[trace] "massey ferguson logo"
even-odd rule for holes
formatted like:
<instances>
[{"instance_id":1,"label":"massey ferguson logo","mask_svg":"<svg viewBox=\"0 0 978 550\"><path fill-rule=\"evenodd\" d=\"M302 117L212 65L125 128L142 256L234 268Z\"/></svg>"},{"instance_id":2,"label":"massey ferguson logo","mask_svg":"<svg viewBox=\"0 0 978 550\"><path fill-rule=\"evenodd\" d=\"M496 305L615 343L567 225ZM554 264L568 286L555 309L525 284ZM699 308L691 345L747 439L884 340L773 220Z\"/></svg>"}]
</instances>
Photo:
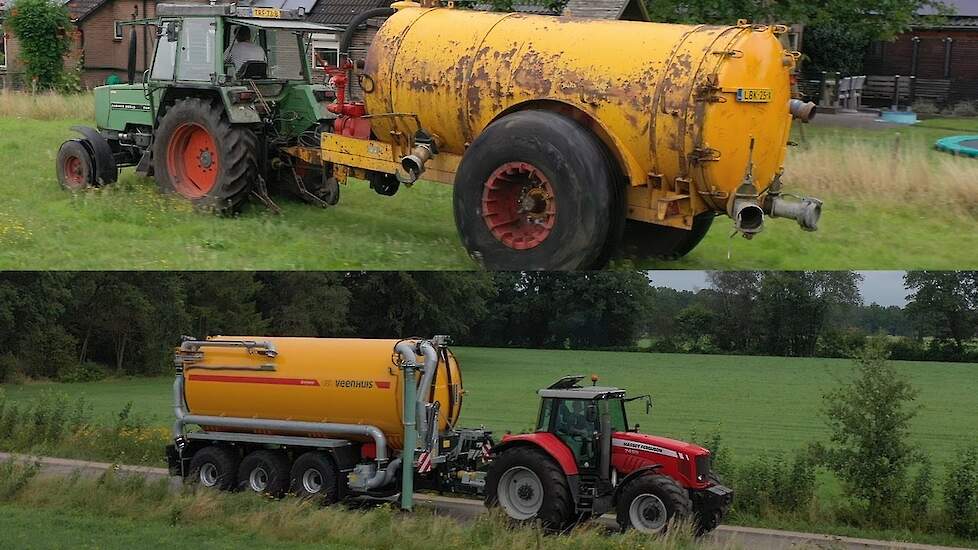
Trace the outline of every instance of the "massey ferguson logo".
<instances>
[{"instance_id":1,"label":"massey ferguson logo","mask_svg":"<svg viewBox=\"0 0 978 550\"><path fill-rule=\"evenodd\" d=\"M638 452L645 452L678 458L679 454L672 450L663 448L658 446L629 440L619 439L612 439L612 445L614 446L623 448L627 452L635 453Z\"/></svg>"}]
</instances>

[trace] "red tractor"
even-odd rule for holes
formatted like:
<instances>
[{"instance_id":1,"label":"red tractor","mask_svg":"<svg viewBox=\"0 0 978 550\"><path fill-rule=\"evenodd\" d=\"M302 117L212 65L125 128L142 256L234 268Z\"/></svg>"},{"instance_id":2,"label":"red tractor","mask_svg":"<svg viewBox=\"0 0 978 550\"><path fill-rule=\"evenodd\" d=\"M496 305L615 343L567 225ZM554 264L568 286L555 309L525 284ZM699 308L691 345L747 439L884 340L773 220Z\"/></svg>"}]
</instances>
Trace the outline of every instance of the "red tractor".
<instances>
[{"instance_id":1,"label":"red tractor","mask_svg":"<svg viewBox=\"0 0 978 550\"><path fill-rule=\"evenodd\" d=\"M662 437L638 433L638 427L629 428L626 417L625 402L644 398L648 410L652 404L648 395L627 399L625 390L611 387L579 386L583 376L567 376L540 391L541 405L535 433L504 436L501 442L493 447L486 482L485 502L488 507L500 507L511 519L523 522L538 521L550 530L563 530L580 521L615 511L621 529L634 528L642 532L655 533L664 531L672 520L691 520L700 534L716 528L733 500L733 491L722 485L711 471L711 452L693 444Z\"/></svg>"}]
</instances>

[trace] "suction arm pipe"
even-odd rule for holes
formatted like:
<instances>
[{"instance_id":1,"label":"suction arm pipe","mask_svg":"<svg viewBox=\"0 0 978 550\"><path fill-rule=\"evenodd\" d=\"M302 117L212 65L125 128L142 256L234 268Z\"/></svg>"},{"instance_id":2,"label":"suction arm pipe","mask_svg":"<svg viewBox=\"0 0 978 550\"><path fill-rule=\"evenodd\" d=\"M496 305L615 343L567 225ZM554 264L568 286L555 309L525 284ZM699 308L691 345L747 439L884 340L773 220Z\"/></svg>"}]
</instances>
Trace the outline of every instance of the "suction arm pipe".
<instances>
[{"instance_id":1,"label":"suction arm pipe","mask_svg":"<svg viewBox=\"0 0 978 550\"><path fill-rule=\"evenodd\" d=\"M395 14L397 10L390 7L384 8L377 8L364 11L355 16L346 28L339 42L339 54L349 57L349 50L353 36L359 26L371 18L380 17L389 17Z\"/></svg>"},{"instance_id":2,"label":"suction arm pipe","mask_svg":"<svg viewBox=\"0 0 978 550\"><path fill-rule=\"evenodd\" d=\"M192 424L254 430L273 430L327 434L339 434L368 436L372 438L376 447L376 460L378 464L378 471L367 482L367 488L374 489L390 482L401 461L396 460L387 465L388 455L386 437L380 429L371 425L364 425L294 421L199 415L190 414L187 409L184 396L184 376L180 373L176 376L173 387L174 413L176 419L173 426L173 439L181 438L185 425Z\"/></svg>"}]
</instances>

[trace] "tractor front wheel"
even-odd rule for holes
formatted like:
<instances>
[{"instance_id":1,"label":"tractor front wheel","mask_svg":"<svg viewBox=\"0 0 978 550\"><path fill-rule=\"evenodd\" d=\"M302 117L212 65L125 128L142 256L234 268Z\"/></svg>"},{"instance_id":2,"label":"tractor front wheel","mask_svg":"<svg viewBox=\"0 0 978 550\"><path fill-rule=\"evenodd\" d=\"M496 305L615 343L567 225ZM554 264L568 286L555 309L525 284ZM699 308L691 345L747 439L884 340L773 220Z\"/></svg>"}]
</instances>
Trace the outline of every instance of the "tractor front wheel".
<instances>
[{"instance_id":1,"label":"tractor front wheel","mask_svg":"<svg viewBox=\"0 0 978 550\"><path fill-rule=\"evenodd\" d=\"M57 166L57 175L60 185L65 189L71 191L80 191L92 185L94 180L94 163L91 154L82 141L77 139L64 142L58 151Z\"/></svg>"},{"instance_id":2,"label":"tractor front wheel","mask_svg":"<svg viewBox=\"0 0 978 550\"><path fill-rule=\"evenodd\" d=\"M155 137L153 154L155 176L161 191L176 193L192 201L195 205L221 212L234 211L245 199L258 177L258 145L255 135L247 128L230 123L219 105L201 98L188 98L176 102L165 114Z\"/></svg>"},{"instance_id":3,"label":"tractor front wheel","mask_svg":"<svg viewBox=\"0 0 978 550\"><path fill-rule=\"evenodd\" d=\"M665 532L668 528L671 522L681 521L692 517L692 502L687 491L676 483L672 478L664 475L654 474L641 476L629 482L623 489L619 497L617 507L617 521L623 530L633 528L643 533L655 534Z\"/></svg>"},{"instance_id":4,"label":"tractor front wheel","mask_svg":"<svg viewBox=\"0 0 978 550\"><path fill-rule=\"evenodd\" d=\"M532 448L518 447L503 452L491 462L487 475L485 503L490 508L498 506L513 520L519 522L540 521L545 529L559 532L572 525L575 515L575 506L565 474L551 458Z\"/></svg>"}]
</instances>

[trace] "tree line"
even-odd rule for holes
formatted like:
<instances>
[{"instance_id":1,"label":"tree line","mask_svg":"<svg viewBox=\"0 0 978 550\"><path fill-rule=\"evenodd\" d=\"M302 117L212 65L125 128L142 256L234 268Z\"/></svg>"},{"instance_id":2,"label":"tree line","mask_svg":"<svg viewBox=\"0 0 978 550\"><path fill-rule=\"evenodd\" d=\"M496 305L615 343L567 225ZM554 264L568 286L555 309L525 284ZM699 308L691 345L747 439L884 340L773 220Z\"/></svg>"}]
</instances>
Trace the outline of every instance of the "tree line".
<instances>
[{"instance_id":1,"label":"tree line","mask_svg":"<svg viewBox=\"0 0 978 550\"><path fill-rule=\"evenodd\" d=\"M978 272L908 272L905 281L910 302L905 308L863 305L859 291L860 276L853 272L743 272L711 272L710 287L694 293L659 287L643 272L541 273L429 272L10 272L0 273L0 380L21 377L72 380L89 379L109 372L140 375L167 372L171 351L183 335L198 337L216 334L385 338L450 334L458 344L509 347L596 349L834 357L852 356L870 335L887 334L892 357L900 359L978 361L974 340L978 326Z\"/></svg>"}]
</instances>

